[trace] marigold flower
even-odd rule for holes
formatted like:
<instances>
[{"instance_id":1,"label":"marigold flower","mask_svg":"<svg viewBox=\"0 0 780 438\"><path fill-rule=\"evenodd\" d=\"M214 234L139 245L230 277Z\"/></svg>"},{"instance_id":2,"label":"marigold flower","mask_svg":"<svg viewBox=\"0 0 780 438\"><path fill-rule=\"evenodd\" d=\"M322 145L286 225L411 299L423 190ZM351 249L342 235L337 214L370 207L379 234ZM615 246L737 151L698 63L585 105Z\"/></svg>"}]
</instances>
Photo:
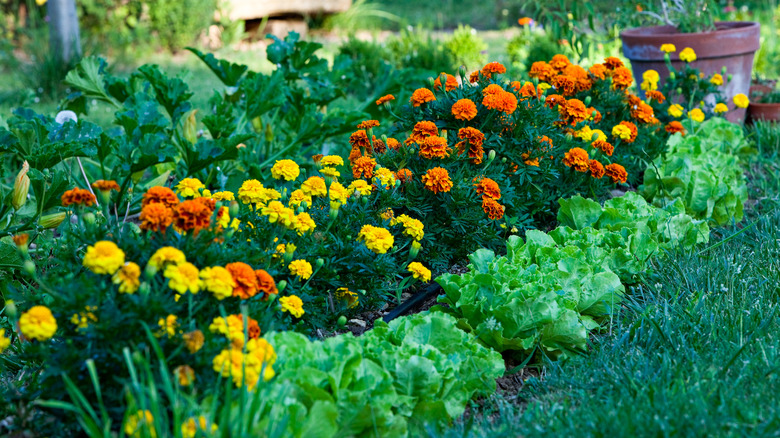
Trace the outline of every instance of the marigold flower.
<instances>
[{"instance_id":1,"label":"marigold flower","mask_svg":"<svg viewBox=\"0 0 780 438\"><path fill-rule=\"evenodd\" d=\"M424 282L427 282L431 280L431 271L419 262L412 262L407 266L408 272L413 273L413 278L417 279Z\"/></svg>"},{"instance_id":2,"label":"marigold flower","mask_svg":"<svg viewBox=\"0 0 780 438\"><path fill-rule=\"evenodd\" d=\"M599 161L595 160L590 160L589 165L589 169L593 178L599 179L603 177L605 173L604 166Z\"/></svg>"},{"instance_id":3,"label":"marigold flower","mask_svg":"<svg viewBox=\"0 0 780 438\"><path fill-rule=\"evenodd\" d=\"M612 163L605 166L605 174L611 179L613 183L619 182L625 184L627 180L627 173L624 167L616 163Z\"/></svg>"},{"instance_id":4,"label":"marigold flower","mask_svg":"<svg viewBox=\"0 0 780 438\"><path fill-rule=\"evenodd\" d=\"M196 330L183 334L182 337L185 343L185 346L190 353L193 354L197 352L201 349L205 342L205 338L201 330Z\"/></svg>"},{"instance_id":5,"label":"marigold flower","mask_svg":"<svg viewBox=\"0 0 780 438\"><path fill-rule=\"evenodd\" d=\"M148 437L153 438L157 438L156 429L154 426L154 419L152 413L148 410L139 410L134 414L130 415L127 419L124 425L124 433L132 438Z\"/></svg>"},{"instance_id":6,"label":"marigold flower","mask_svg":"<svg viewBox=\"0 0 780 438\"><path fill-rule=\"evenodd\" d=\"M670 44L666 43L668 44L663 44L660 46L660 50L663 52L667 53L671 53L676 51L676 48L674 44Z\"/></svg>"},{"instance_id":7,"label":"marigold flower","mask_svg":"<svg viewBox=\"0 0 780 438\"><path fill-rule=\"evenodd\" d=\"M251 179L243 182L238 192L238 196L240 201L245 204L255 204L267 202L267 197L265 189L262 183L255 179Z\"/></svg>"},{"instance_id":8,"label":"marigold flower","mask_svg":"<svg viewBox=\"0 0 780 438\"><path fill-rule=\"evenodd\" d=\"M585 172L589 170L589 159L587 151L581 148L575 147L566 152L562 163L568 167L573 167L577 171L581 172Z\"/></svg>"},{"instance_id":9,"label":"marigold flower","mask_svg":"<svg viewBox=\"0 0 780 438\"><path fill-rule=\"evenodd\" d=\"M181 426L182 438L196 438L196 436L215 436L218 431L218 426L214 424L209 425L207 418L201 415L196 418L192 417L188 418Z\"/></svg>"},{"instance_id":10,"label":"marigold flower","mask_svg":"<svg viewBox=\"0 0 780 438\"><path fill-rule=\"evenodd\" d=\"M638 134L638 130L636 125L633 123L629 121L621 121L618 125L624 126L628 128L630 132L630 137L626 139L623 140L627 142L628 143L633 143L636 139Z\"/></svg>"},{"instance_id":11,"label":"marigold flower","mask_svg":"<svg viewBox=\"0 0 780 438\"><path fill-rule=\"evenodd\" d=\"M570 96L575 94L577 90L577 81L573 78L567 75L560 75L553 78L552 83L553 87L564 96Z\"/></svg>"},{"instance_id":12,"label":"marigold flower","mask_svg":"<svg viewBox=\"0 0 780 438\"><path fill-rule=\"evenodd\" d=\"M349 197L351 193L343 185L336 181L333 181L329 188L329 197L331 204L335 203L339 206L346 204Z\"/></svg>"},{"instance_id":13,"label":"marigold flower","mask_svg":"<svg viewBox=\"0 0 780 438\"><path fill-rule=\"evenodd\" d=\"M700 123L704 121L705 117L705 115L702 110L698 108L694 108L688 112L688 118L692 120Z\"/></svg>"},{"instance_id":14,"label":"marigold flower","mask_svg":"<svg viewBox=\"0 0 780 438\"><path fill-rule=\"evenodd\" d=\"M461 99L453 104L451 111L454 117L459 120L469 121L473 119L477 114L477 110L476 106L472 100L468 99Z\"/></svg>"},{"instance_id":15,"label":"marigold flower","mask_svg":"<svg viewBox=\"0 0 780 438\"><path fill-rule=\"evenodd\" d=\"M426 137L434 135L438 135L438 129L434 123L429 121L421 121L421 122L416 123L408 139L405 143L408 145L414 143L421 143Z\"/></svg>"},{"instance_id":16,"label":"marigold flower","mask_svg":"<svg viewBox=\"0 0 780 438\"><path fill-rule=\"evenodd\" d=\"M113 275L118 269L124 265L125 261L125 253L114 243L110 241L99 241L93 246L88 246L86 253L83 260L83 266L97 274L106 274Z\"/></svg>"},{"instance_id":17,"label":"marigold flower","mask_svg":"<svg viewBox=\"0 0 780 438\"><path fill-rule=\"evenodd\" d=\"M161 232L165 232L168 227L173 223L174 217L174 212L163 203L150 203L143 207L139 219L141 221L140 228L145 231Z\"/></svg>"},{"instance_id":18,"label":"marigold flower","mask_svg":"<svg viewBox=\"0 0 780 438\"><path fill-rule=\"evenodd\" d=\"M358 179L349 184L348 190L358 193L363 196L370 195L372 191L372 186L368 184L365 180Z\"/></svg>"},{"instance_id":19,"label":"marigold flower","mask_svg":"<svg viewBox=\"0 0 780 438\"><path fill-rule=\"evenodd\" d=\"M174 192L170 188L159 186L152 187L143 195L142 206L146 206L150 204L159 203L171 209L175 208L180 203L179 199Z\"/></svg>"},{"instance_id":20,"label":"marigold flower","mask_svg":"<svg viewBox=\"0 0 780 438\"><path fill-rule=\"evenodd\" d=\"M72 205L82 205L88 207L94 205L96 202L95 196L88 190L83 189L79 188L75 188L70 190L65 191L61 197L62 206L66 207Z\"/></svg>"},{"instance_id":21,"label":"marigold flower","mask_svg":"<svg viewBox=\"0 0 780 438\"><path fill-rule=\"evenodd\" d=\"M169 279L168 287L182 295L187 292L195 294L199 291L200 287L199 270L191 263L185 262L175 265L171 265L167 266L164 272L164 277Z\"/></svg>"},{"instance_id":22,"label":"marigold flower","mask_svg":"<svg viewBox=\"0 0 780 438\"><path fill-rule=\"evenodd\" d=\"M378 185L388 189L392 188L395 184L396 178L393 172L386 168L383 167L376 170L374 178L376 184L378 179ZM448 153L451 149L446 149Z\"/></svg>"},{"instance_id":23,"label":"marigold flower","mask_svg":"<svg viewBox=\"0 0 780 438\"><path fill-rule=\"evenodd\" d=\"M230 273L236 284L233 290L233 296L243 299L248 299L256 295L258 291L258 285L256 275L253 269L248 264L241 262L234 262L226 265L225 267Z\"/></svg>"},{"instance_id":24,"label":"marigold flower","mask_svg":"<svg viewBox=\"0 0 780 438\"><path fill-rule=\"evenodd\" d=\"M660 91L654 90L649 90L651 91L646 91L645 95L647 96L648 102L654 100L659 103L663 103L665 101L665 97Z\"/></svg>"},{"instance_id":25,"label":"marigold flower","mask_svg":"<svg viewBox=\"0 0 780 438\"><path fill-rule=\"evenodd\" d=\"M551 65L546 62L542 61L538 61L531 64L529 71L529 76L532 78L537 78L541 81L549 82L556 74L555 69Z\"/></svg>"},{"instance_id":26,"label":"marigold flower","mask_svg":"<svg viewBox=\"0 0 780 438\"><path fill-rule=\"evenodd\" d=\"M613 71L624 66L623 62L618 58L614 57L607 57L604 61L604 66L609 70L613 70Z\"/></svg>"},{"instance_id":27,"label":"marigold flower","mask_svg":"<svg viewBox=\"0 0 780 438\"><path fill-rule=\"evenodd\" d=\"M692 48L688 47L686 47L679 53L679 57L682 61L690 63L690 62L694 62L697 58L696 54Z\"/></svg>"},{"instance_id":28,"label":"marigold flower","mask_svg":"<svg viewBox=\"0 0 780 438\"><path fill-rule=\"evenodd\" d=\"M28 339L34 339L40 341L45 341L53 337L57 329L57 322L49 308L45 306L39 305L31 308L22 314L19 320L19 328L23 336Z\"/></svg>"},{"instance_id":29,"label":"marigold flower","mask_svg":"<svg viewBox=\"0 0 780 438\"><path fill-rule=\"evenodd\" d=\"M487 196L484 196L483 199L482 207L484 211L488 216L492 220L498 220L502 218L505 211L505 207L497 202L496 200Z\"/></svg>"},{"instance_id":30,"label":"marigold flower","mask_svg":"<svg viewBox=\"0 0 780 438\"><path fill-rule=\"evenodd\" d=\"M301 185L301 189L304 194L308 196L323 196L327 195L327 187L323 178L318 176L312 176L305 181Z\"/></svg>"},{"instance_id":31,"label":"marigold flower","mask_svg":"<svg viewBox=\"0 0 780 438\"><path fill-rule=\"evenodd\" d=\"M401 168L403 169L399 169L396 173L396 178L402 182L400 183L407 183L413 180L413 175L410 170L406 168Z\"/></svg>"},{"instance_id":32,"label":"marigold flower","mask_svg":"<svg viewBox=\"0 0 780 438\"><path fill-rule=\"evenodd\" d=\"M1 354L10 346L11 342L10 338L6 337L5 334L5 329L0 329L0 354Z\"/></svg>"},{"instance_id":33,"label":"marigold flower","mask_svg":"<svg viewBox=\"0 0 780 438\"><path fill-rule=\"evenodd\" d=\"M721 74L716 73L710 78L709 82L713 84L714 85L719 86L723 85L724 82L723 77Z\"/></svg>"},{"instance_id":34,"label":"marigold flower","mask_svg":"<svg viewBox=\"0 0 780 438\"><path fill-rule=\"evenodd\" d=\"M677 104L672 104L668 109L667 111L670 116L677 118L681 117L683 113L683 108L681 105Z\"/></svg>"},{"instance_id":35,"label":"marigold flower","mask_svg":"<svg viewBox=\"0 0 780 438\"><path fill-rule=\"evenodd\" d=\"M308 280L313 273L312 265L307 261L302 259L291 261L291 263L287 266L291 274L298 277L303 280Z\"/></svg>"},{"instance_id":36,"label":"marigold flower","mask_svg":"<svg viewBox=\"0 0 780 438\"><path fill-rule=\"evenodd\" d=\"M319 162L320 165L324 167L329 167L342 166L344 165L344 161L342 157L337 155L328 155L323 157Z\"/></svg>"},{"instance_id":37,"label":"marigold flower","mask_svg":"<svg viewBox=\"0 0 780 438\"><path fill-rule=\"evenodd\" d=\"M539 158L529 159L531 154L527 153L522 153L521 156L525 165L530 166L539 167Z\"/></svg>"},{"instance_id":38,"label":"marigold flower","mask_svg":"<svg viewBox=\"0 0 780 438\"><path fill-rule=\"evenodd\" d=\"M469 82L473 84L477 83L479 79L480 75L480 70L476 70L472 72L471 72L469 76Z\"/></svg>"},{"instance_id":39,"label":"marigold flower","mask_svg":"<svg viewBox=\"0 0 780 438\"><path fill-rule=\"evenodd\" d=\"M294 180L298 177L300 173L300 169L298 165L295 161L287 159L281 160L276 160L274 165L271 170L272 176L275 179L283 179L286 181L290 181Z\"/></svg>"},{"instance_id":40,"label":"marigold flower","mask_svg":"<svg viewBox=\"0 0 780 438\"><path fill-rule=\"evenodd\" d=\"M179 182L176 186L176 192L180 195L185 198L196 198L201 196L199 189L205 189L205 185L199 180L195 178L185 178Z\"/></svg>"},{"instance_id":41,"label":"marigold flower","mask_svg":"<svg viewBox=\"0 0 780 438\"><path fill-rule=\"evenodd\" d=\"M132 294L136 292L140 286L140 280L139 280L141 272L140 268L135 262L126 262L122 267L113 274L112 282L119 285L119 292L122 293Z\"/></svg>"},{"instance_id":42,"label":"marigold flower","mask_svg":"<svg viewBox=\"0 0 780 438\"><path fill-rule=\"evenodd\" d=\"M358 150L363 150L371 152L372 148L371 143L365 130L360 130L356 131L350 135L349 141L353 148L358 148Z\"/></svg>"},{"instance_id":43,"label":"marigold flower","mask_svg":"<svg viewBox=\"0 0 780 438\"><path fill-rule=\"evenodd\" d=\"M354 162L353 167L353 177L356 179L360 178L371 179L373 176L374 169L376 166L376 160L368 156L364 156L359 158Z\"/></svg>"},{"instance_id":44,"label":"marigold flower","mask_svg":"<svg viewBox=\"0 0 780 438\"><path fill-rule=\"evenodd\" d=\"M588 118L589 114L583 102L578 99L570 99L558 106L559 115L564 122L574 125L586 120Z\"/></svg>"},{"instance_id":45,"label":"marigold flower","mask_svg":"<svg viewBox=\"0 0 780 438\"><path fill-rule=\"evenodd\" d=\"M279 302L281 305L282 312L288 312L296 318L300 318L305 312L303 308L303 302L298 296L294 295L279 298Z\"/></svg>"},{"instance_id":46,"label":"marigold flower","mask_svg":"<svg viewBox=\"0 0 780 438\"><path fill-rule=\"evenodd\" d=\"M310 213L303 212L295 216L294 228L298 234L301 236L310 231L312 231L316 228L316 224L309 214Z\"/></svg>"},{"instance_id":47,"label":"marigold flower","mask_svg":"<svg viewBox=\"0 0 780 438\"><path fill-rule=\"evenodd\" d=\"M741 108L746 108L748 107L750 102L748 98L745 94L741 93L738 94L737 94L733 97L733 101L736 107Z\"/></svg>"},{"instance_id":48,"label":"marigold flower","mask_svg":"<svg viewBox=\"0 0 780 438\"><path fill-rule=\"evenodd\" d=\"M390 208L386 208L385 210L380 213L380 217L381 217L383 221L392 221L394 218L394 213L392 209Z\"/></svg>"},{"instance_id":49,"label":"marigold flower","mask_svg":"<svg viewBox=\"0 0 780 438\"><path fill-rule=\"evenodd\" d=\"M595 64L588 69L589 73L594 76L593 77L597 79L604 80L606 79L606 75L607 69L605 65L601 64Z\"/></svg>"},{"instance_id":50,"label":"marigold flower","mask_svg":"<svg viewBox=\"0 0 780 438\"><path fill-rule=\"evenodd\" d=\"M665 126L666 133L674 134L678 132L679 132L683 135L685 135L685 130L681 122L677 121L673 121L669 123Z\"/></svg>"},{"instance_id":51,"label":"marigold flower","mask_svg":"<svg viewBox=\"0 0 780 438\"><path fill-rule=\"evenodd\" d=\"M236 283L229 271L226 268L219 266L207 267L201 270L199 274L200 282L200 287L212 293L217 300L222 300L233 295L233 291L236 286Z\"/></svg>"},{"instance_id":52,"label":"marigold flower","mask_svg":"<svg viewBox=\"0 0 780 438\"><path fill-rule=\"evenodd\" d=\"M171 264L179 264L187 261L183 252L175 248L167 246L169 247L160 247L152 256L147 264L151 266L155 269L158 270Z\"/></svg>"},{"instance_id":53,"label":"marigold flower","mask_svg":"<svg viewBox=\"0 0 780 438\"><path fill-rule=\"evenodd\" d=\"M262 215L267 217L270 223L278 223L288 228L292 228L295 221L295 214L292 209L288 208L278 201L271 201L267 206L263 207L261 211Z\"/></svg>"},{"instance_id":54,"label":"marigold flower","mask_svg":"<svg viewBox=\"0 0 780 438\"><path fill-rule=\"evenodd\" d=\"M431 169L428 169L421 179L426 189L431 191L435 194L442 192L449 192L453 186L453 184L448 173L447 169L440 167L435 167Z\"/></svg>"},{"instance_id":55,"label":"marigold flower","mask_svg":"<svg viewBox=\"0 0 780 438\"><path fill-rule=\"evenodd\" d=\"M474 184L475 190L478 195L482 195L490 197L497 200L501 198L501 193L500 189L498 185L493 179L487 178L480 178L479 181Z\"/></svg>"},{"instance_id":56,"label":"marigold flower","mask_svg":"<svg viewBox=\"0 0 780 438\"><path fill-rule=\"evenodd\" d=\"M195 375L194 371L190 366L186 365L181 365L173 369L173 373L177 378L179 385L183 387L192 385L195 379Z\"/></svg>"},{"instance_id":57,"label":"marigold flower","mask_svg":"<svg viewBox=\"0 0 780 438\"><path fill-rule=\"evenodd\" d=\"M357 129L362 130L366 130L371 129L375 127L379 127L381 123L377 120L366 120L364 121L363 121L357 125Z\"/></svg>"},{"instance_id":58,"label":"marigold flower","mask_svg":"<svg viewBox=\"0 0 780 438\"><path fill-rule=\"evenodd\" d=\"M347 307L352 308L356 307L359 303L359 298L357 293L350 291L348 288L343 287L336 289L335 295L337 299L343 300L347 302Z\"/></svg>"},{"instance_id":59,"label":"marigold flower","mask_svg":"<svg viewBox=\"0 0 780 438\"><path fill-rule=\"evenodd\" d=\"M446 139L438 136L430 136L425 138L421 145L420 143L419 155L425 159L444 158L449 156L450 148L448 148Z\"/></svg>"},{"instance_id":60,"label":"marigold flower","mask_svg":"<svg viewBox=\"0 0 780 438\"><path fill-rule=\"evenodd\" d=\"M396 99L395 98L393 95L389 94L381 97L375 102L377 106L383 105L382 104Z\"/></svg>"},{"instance_id":61,"label":"marigold flower","mask_svg":"<svg viewBox=\"0 0 780 438\"><path fill-rule=\"evenodd\" d=\"M717 103L719 104L716 104L713 110L716 114L719 114L724 113L728 111L728 108L726 104L722 103Z\"/></svg>"},{"instance_id":62,"label":"marigold flower","mask_svg":"<svg viewBox=\"0 0 780 438\"><path fill-rule=\"evenodd\" d=\"M503 74L507 72L505 66L498 62L490 62L483 67L481 71L482 75L488 79L492 78L492 74Z\"/></svg>"},{"instance_id":63,"label":"marigold flower","mask_svg":"<svg viewBox=\"0 0 780 438\"><path fill-rule=\"evenodd\" d=\"M620 124L613 126L612 135L615 138L617 138L628 141L631 137L631 130L627 126Z\"/></svg>"},{"instance_id":64,"label":"marigold flower","mask_svg":"<svg viewBox=\"0 0 780 438\"><path fill-rule=\"evenodd\" d=\"M614 152L614 146L603 138L600 137L592 143L593 147L600 150L608 156L612 156Z\"/></svg>"},{"instance_id":65,"label":"marigold flower","mask_svg":"<svg viewBox=\"0 0 780 438\"><path fill-rule=\"evenodd\" d=\"M370 225L364 225L359 232L357 240L360 241L364 241L367 248L377 254L384 254L390 249L391 249L394 243L394 237L387 229Z\"/></svg>"},{"instance_id":66,"label":"marigold flower","mask_svg":"<svg viewBox=\"0 0 780 438\"><path fill-rule=\"evenodd\" d=\"M386 146L390 149L394 150L398 150L400 148L400 144L398 140L394 138L387 138L386 141Z\"/></svg>"},{"instance_id":67,"label":"marigold flower","mask_svg":"<svg viewBox=\"0 0 780 438\"><path fill-rule=\"evenodd\" d=\"M217 333L225 335L231 342L233 348L241 349L245 346L245 341L244 331L246 327L247 336L251 339L257 339L260 335L261 331L258 322L254 319L249 317L245 328L245 325L243 315L229 315L226 317L220 317L214 318L209 326L209 331L213 333Z\"/></svg>"},{"instance_id":68,"label":"marigold flower","mask_svg":"<svg viewBox=\"0 0 780 438\"><path fill-rule=\"evenodd\" d=\"M630 112L631 116L635 119L647 124L653 124L657 122L654 116L654 112L652 107L643 102L641 102L633 107Z\"/></svg>"},{"instance_id":69,"label":"marigold flower","mask_svg":"<svg viewBox=\"0 0 780 438\"><path fill-rule=\"evenodd\" d=\"M631 86L633 82L633 77L630 69L623 67L619 67L613 71L612 77L613 87L617 89L624 90Z\"/></svg>"},{"instance_id":70,"label":"marigold flower","mask_svg":"<svg viewBox=\"0 0 780 438\"><path fill-rule=\"evenodd\" d=\"M255 274L257 281L258 287L258 291L263 294L262 299L264 301L268 300L271 295L278 295L278 289L275 280L267 271L260 269L255 270ZM290 244L289 246L293 249L290 254L294 251L294 245ZM259 331L258 334L259 337Z\"/></svg>"},{"instance_id":71,"label":"marigold flower","mask_svg":"<svg viewBox=\"0 0 780 438\"><path fill-rule=\"evenodd\" d=\"M452 75L443 72L435 78L434 83L434 89L438 90L442 87L441 80L441 76L446 76L445 85L445 91L449 92L458 87L458 83L456 77Z\"/></svg>"},{"instance_id":72,"label":"marigold flower","mask_svg":"<svg viewBox=\"0 0 780 438\"><path fill-rule=\"evenodd\" d=\"M556 94L549 94L545 99L545 105L549 107L550 108L554 108L557 106L566 102L566 100L563 96Z\"/></svg>"},{"instance_id":73,"label":"marigold flower","mask_svg":"<svg viewBox=\"0 0 780 438\"><path fill-rule=\"evenodd\" d=\"M520 26L524 26L529 25L533 23L533 19L529 17L520 17L522 18L518 19L518 23Z\"/></svg>"},{"instance_id":74,"label":"marigold flower","mask_svg":"<svg viewBox=\"0 0 780 438\"><path fill-rule=\"evenodd\" d=\"M212 194L211 198L216 201L231 201L235 200L235 196L233 192L227 191L221 191Z\"/></svg>"},{"instance_id":75,"label":"marigold flower","mask_svg":"<svg viewBox=\"0 0 780 438\"><path fill-rule=\"evenodd\" d=\"M571 64L570 60L565 55L559 54L554 55L549 64L552 68L559 72L564 70L568 66Z\"/></svg>"},{"instance_id":76,"label":"marigold flower","mask_svg":"<svg viewBox=\"0 0 780 438\"><path fill-rule=\"evenodd\" d=\"M405 229L404 233L408 235L417 241L421 240L424 236L424 226L422 222L407 215L401 214L395 219L391 221L391 224L394 225L398 223L402 224Z\"/></svg>"},{"instance_id":77,"label":"marigold flower","mask_svg":"<svg viewBox=\"0 0 780 438\"><path fill-rule=\"evenodd\" d=\"M97 180L91 184L94 190L98 190L102 192L119 191L120 187L116 181L112 180Z\"/></svg>"},{"instance_id":78,"label":"marigold flower","mask_svg":"<svg viewBox=\"0 0 780 438\"><path fill-rule=\"evenodd\" d=\"M213 211L205 204L196 200L186 200L178 205L174 212L174 227L179 230L186 231L193 230L196 232L202 229L208 228L211 224L211 218Z\"/></svg>"},{"instance_id":79,"label":"marigold flower","mask_svg":"<svg viewBox=\"0 0 780 438\"><path fill-rule=\"evenodd\" d=\"M436 100L436 99L432 91L426 88L419 88L413 92L412 96L411 96L410 100L414 107L418 107L425 103Z\"/></svg>"}]
</instances>

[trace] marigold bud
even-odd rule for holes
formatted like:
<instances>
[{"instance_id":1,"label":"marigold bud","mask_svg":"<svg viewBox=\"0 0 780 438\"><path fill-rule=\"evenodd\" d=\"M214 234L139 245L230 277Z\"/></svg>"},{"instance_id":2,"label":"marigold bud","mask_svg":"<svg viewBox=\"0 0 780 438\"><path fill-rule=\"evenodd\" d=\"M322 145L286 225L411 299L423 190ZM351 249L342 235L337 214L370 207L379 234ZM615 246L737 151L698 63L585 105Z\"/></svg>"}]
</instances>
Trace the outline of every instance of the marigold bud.
<instances>
[{"instance_id":1,"label":"marigold bud","mask_svg":"<svg viewBox=\"0 0 780 438\"><path fill-rule=\"evenodd\" d=\"M29 275L33 275L36 271L36 267L35 263L31 260L25 260L23 264L23 271L25 272Z\"/></svg>"},{"instance_id":2,"label":"marigold bud","mask_svg":"<svg viewBox=\"0 0 780 438\"><path fill-rule=\"evenodd\" d=\"M251 120L252 125L256 133L260 133L263 132L264 125L260 116L258 116Z\"/></svg>"},{"instance_id":3,"label":"marigold bud","mask_svg":"<svg viewBox=\"0 0 780 438\"><path fill-rule=\"evenodd\" d=\"M48 229L56 228L66 219L67 215L65 212L60 212L47 215L41 216L38 222L41 227Z\"/></svg>"},{"instance_id":4,"label":"marigold bud","mask_svg":"<svg viewBox=\"0 0 780 438\"><path fill-rule=\"evenodd\" d=\"M315 265L317 269L321 268L324 264L325 263L324 259L320 258L318 258L317 260L316 258Z\"/></svg>"},{"instance_id":5,"label":"marigold bud","mask_svg":"<svg viewBox=\"0 0 780 438\"><path fill-rule=\"evenodd\" d=\"M587 96L586 96L583 102L585 106L589 106L592 100L591 96L589 95Z\"/></svg>"},{"instance_id":6,"label":"marigold bud","mask_svg":"<svg viewBox=\"0 0 780 438\"><path fill-rule=\"evenodd\" d=\"M96 219L96 218L95 214L91 212L88 212L82 215L82 217L83 221L87 224L91 225L95 223Z\"/></svg>"},{"instance_id":7,"label":"marigold bud","mask_svg":"<svg viewBox=\"0 0 780 438\"><path fill-rule=\"evenodd\" d=\"M13 300L7 300L5 303L5 308L4 313L9 320L15 320L18 314L18 310Z\"/></svg>"},{"instance_id":8,"label":"marigold bud","mask_svg":"<svg viewBox=\"0 0 780 438\"><path fill-rule=\"evenodd\" d=\"M673 80L676 78L676 74L672 71L670 71L669 74L669 78Z\"/></svg>"},{"instance_id":9,"label":"marigold bud","mask_svg":"<svg viewBox=\"0 0 780 438\"><path fill-rule=\"evenodd\" d=\"M29 165L27 161L24 161L22 168L16 177L14 184L13 193L11 203L13 208L18 211L26 202L28 196L30 184L30 179L27 175L29 169Z\"/></svg>"},{"instance_id":10,"label":"marigold bud","mask_svg":"<svg viewBox=\"0 0 780 438\"><path fill-rule=\"evenodd\" d=\"M198 138L197 127L196 115L198 111L196 108L188 113L182 126L182 134L184 138L192 144L196 143Z\"/></svg>"},{"instance_id":11,"label":"marigold bud","mask_svg":"<svg viewBox=\"0 0 780 438\"><path fill-rule=\"evenodd\" d=\"M271 126L271 124L266 124L265 129L265 137L266 141L270 143L271 142L273 141L274 137Z\"/></svg>"},{"instance_id":12,"label":"marigold bud","mask_svg":"<svg viewBox=\"0 0 780 438\"><path fill-rule=\"evenodd\" d=\"M409 253L410 257L410 259L415 259L419 253L420 249L421 249L421 245L418 241L414 241L411 245Z\"/></svg>"},{"instance_id":13,"label":"marigold bud","mask_svg":"<svg viewBox=\"0 0 780 438\"><path fill-rule=\"evenodd\" d=\"M488 154L488 164L493 161L496 157L496 151L494 150L490 150Z\"/></svg>"},{"instance_id":14,"label":"marigold bud","mask_svg":"<svg viewBox=\"0 0 780 438\"><path fill-rule=\"evenodd\" d=\"M281 280L276 284L278 292L280 293L283 292L287 285L287 284L286 280Z\"/></svg>"}]
</instances>

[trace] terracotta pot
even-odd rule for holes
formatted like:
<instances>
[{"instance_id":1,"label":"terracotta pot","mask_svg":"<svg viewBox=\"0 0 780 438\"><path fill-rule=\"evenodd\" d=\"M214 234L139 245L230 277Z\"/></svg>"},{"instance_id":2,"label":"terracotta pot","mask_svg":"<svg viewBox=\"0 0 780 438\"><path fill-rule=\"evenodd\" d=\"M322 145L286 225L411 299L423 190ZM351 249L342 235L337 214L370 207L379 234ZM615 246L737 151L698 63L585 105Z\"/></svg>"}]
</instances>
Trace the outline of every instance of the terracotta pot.
<instances>
[{"instance_id":1,"label":"terracotta pot","mask_svg":"<svg viewBox=\"0 0 780 438\"><path fill-rule=\"evenodd\" d=\"M751 122L759 120L768 121L773 121L775 122L780 121L780 103L755 103L751 102L748 107L748 122Z\"/></svg>"},{"instance_id":2,"label":"terracotta pot","mask_svg":"<svg viewBox=\"0 0 780 438\"><path fill-rule=\"evenodd\" d=\"M674 26L660 26L630 29L621 33L624 54L631 62L631 66L636 80L641 83L643 73L650 69L656 70L661 78L661 84L669 76L664 60L664 53L660 51L660 46L667 43L674 44L678 51L670 55L673 67L679 71L685 62L679 60L679 52L688 46L695 51L697 58L691 65L707 75L718 73L725 67L727 75L731 75L730 81L725 74L722 93L731 111L726 115L728 119L735 122L743 122L747 109L735 108L732 99L738 93L748 95L750 87L754 55L760 46L760 24L753 22L721 22L716 24L717 31L701 33L679 33Z\"/></svg>"}]
</instances>

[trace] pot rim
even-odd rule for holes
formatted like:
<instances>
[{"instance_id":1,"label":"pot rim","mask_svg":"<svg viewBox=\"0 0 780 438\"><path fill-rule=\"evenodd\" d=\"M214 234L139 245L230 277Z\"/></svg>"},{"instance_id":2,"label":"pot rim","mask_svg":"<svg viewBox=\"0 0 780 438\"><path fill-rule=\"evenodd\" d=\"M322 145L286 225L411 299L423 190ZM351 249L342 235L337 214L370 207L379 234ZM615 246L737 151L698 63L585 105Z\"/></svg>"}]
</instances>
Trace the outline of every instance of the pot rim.
<instances>
[{"instance_id":1,"label":"pot rim","mask_svg":"<svg viewBox=\"0 0 780 438\"><path fill-rule=\"evenodd\" d=\"M632 38L638 38L647 37L651 38L668 37L686 37L690 38L701 37L706 37L715 33L721 34L738 33L755 30L760 31L760 23L752 21L722 21L715 23L717 30L706 32L685 33L677 32L675 27L669 25L653 26L649 26L626 29L619 34L621 39L625 36ZM649 30L676 30L672 32L649 33ZM718 24L724 27L717 28Z\"/></svg>"}]
</instances>

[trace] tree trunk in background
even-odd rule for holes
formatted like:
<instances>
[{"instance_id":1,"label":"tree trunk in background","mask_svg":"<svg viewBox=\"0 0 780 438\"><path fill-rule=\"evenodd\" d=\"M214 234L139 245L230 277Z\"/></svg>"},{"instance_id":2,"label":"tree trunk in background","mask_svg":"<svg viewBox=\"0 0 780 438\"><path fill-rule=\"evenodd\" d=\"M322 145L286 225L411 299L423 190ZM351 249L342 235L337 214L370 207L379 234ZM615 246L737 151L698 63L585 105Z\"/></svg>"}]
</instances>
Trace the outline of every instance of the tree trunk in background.
<instances>
[{"instance_id":1,"label":"tree trunk in background","mask_svg":"<svg viewBox=\"0 0 780 438\"><path fill-rule=\"evenodd\" d=\"M77 13L75 0L51 0L47 1L50 26L50 46L54 55L58 57L61 63L65 65L69 65L77 60L81 57L81 49L78 17Z\"/></svg>"}]
</instances>

